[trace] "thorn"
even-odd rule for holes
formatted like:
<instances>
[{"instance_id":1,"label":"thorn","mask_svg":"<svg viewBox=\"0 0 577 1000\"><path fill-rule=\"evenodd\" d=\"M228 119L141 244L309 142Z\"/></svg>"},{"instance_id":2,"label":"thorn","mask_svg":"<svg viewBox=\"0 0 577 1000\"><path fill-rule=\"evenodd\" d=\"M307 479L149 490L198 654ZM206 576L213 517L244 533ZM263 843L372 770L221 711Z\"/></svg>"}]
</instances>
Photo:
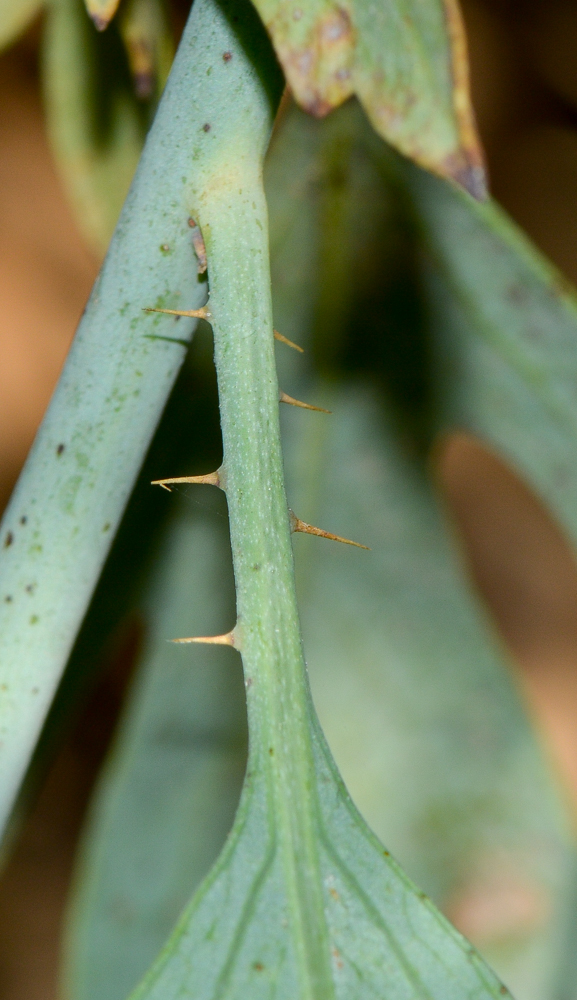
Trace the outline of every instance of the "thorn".
<instances>
[{"instance_id":1,"label":"thorn","mask_svg":"<svg viewBox=\"0 0 577 1000\"><path fill-rule=\"evenodd\" d=\"M285 403L298 407L325 413L329 414L332 412L326 409L311 405L295 399L280 390L279 397L279 401Z\"/></svg>"},{"instance_id":2,"label":"thorn","mask_svg":"<svg viewBox=\"0 0 577 1000\"><path fill-rule=\"evenodd\" d=\"M326 531L309 524L296 517L293 512L289 509L289 515L291 532L302 532L326 538L357 547L365 550L370 551L370 548L362 544Z\"/></svg>"},{"instance_id":3,"label":"thorn","mask_svg":"<svg viewBox=\"0 0 577 1000\"><path fill-rule=\"evenodd\" d=\"M299 352L304 354L304 349L298 345L287 338L276 330L273 330L274 336L275 339L289 346Z\"/></svg>"},{"instance_id":4,"label":"thorn","mask_svg":"<svg viewBox=\"0 0 577 1000\"><path fill-rule=\"evenodd\" d=\"M170 492L171 492L169 484L192 484L213 485L222 488L220 470L204 475L188 477L180 477L157 480L150 483L153 485L158 485Z\"/></svg>"},{"instance_id":5,"label":"thorn","mask_svg":"<svg viewBox=\"0 0 577 1000\"><path fill-rule=\"evenodd\" d=\"M197 637L179 638L171 640L170 641L177 644L198 643L206 644L227 645L236 648L235 634L233 630L228 633L222 635L203 637Z\"/></svg>"},{"instance_id":6,"label":"thorn","mask_svg":"<svg viewBox=\"0 0 577 1000\"><path fill-rule=\"evenodd\" d=\"M207 305L200 308L200 309L184 311L150 307L146 307L142 310L148 313L158 313L193 318L209 320L213 317Z\"/></svg>"}]
</instances>

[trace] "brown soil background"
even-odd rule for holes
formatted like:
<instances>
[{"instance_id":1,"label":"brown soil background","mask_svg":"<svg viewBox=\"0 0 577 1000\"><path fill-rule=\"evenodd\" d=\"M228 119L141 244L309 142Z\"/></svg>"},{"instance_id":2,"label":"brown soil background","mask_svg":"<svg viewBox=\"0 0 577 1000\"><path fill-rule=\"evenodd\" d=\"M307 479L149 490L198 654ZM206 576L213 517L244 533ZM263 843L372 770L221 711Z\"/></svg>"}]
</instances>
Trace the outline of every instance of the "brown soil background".
<instances>
[{"instance_id":1,"label":"brown soil background","mask_svg":"<svg viewBox=\"0 0 577 1000\"><path fill-rule=\"evenodd\" d=\"M4 506L51 394L99 265L83 244L56 177L44 131L37 75L37 28L0 60L0 505ZM474 578L512 652L535 716L575 803L577 803L577 570L563 536L525 486L476 442L461 436L451 439L440 453L439 476ZM569 278L577 283L577 8L572 0L466 0L464 11L469 32L475 106L487 154L493 193ZM61 921L76 839L90 789L119 708L123 664L112 666L87 707L83 719L55 760L0 883L0 1000L54 1000L57 995L57 972Z\"/></svg>"}]
</instances>

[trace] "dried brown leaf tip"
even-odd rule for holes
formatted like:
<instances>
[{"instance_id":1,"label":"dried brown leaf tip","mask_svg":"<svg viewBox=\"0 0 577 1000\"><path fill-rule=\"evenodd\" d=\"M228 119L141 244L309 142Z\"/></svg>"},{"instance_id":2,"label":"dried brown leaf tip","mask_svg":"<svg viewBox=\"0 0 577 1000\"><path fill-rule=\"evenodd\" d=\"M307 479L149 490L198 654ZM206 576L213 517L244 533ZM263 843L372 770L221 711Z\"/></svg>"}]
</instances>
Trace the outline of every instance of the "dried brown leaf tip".
<instances>
[{"instance_id":1,"label":"dried brown leaf tip","mask_svg":"<svg viewBox=\"0 0 577 1000\"><path fill-rule=\"evenodd\" d=\"M105 0L105 3L100 0L86 0L86 7L89 15L98 31L104 31L108 26L117 11L119 4L119 0Z\"/></svg>"},{"instance_id":2,"label":"dried brown leaf tip","mask_svg":"<svg viewBox=\"0 0 577 1000\"><path fill-rule=\"evenodd\" d=\"M417 4L402 0L390 0L380 5L368 0L270 0L254 0L269 31L296 102L319 118L356 93L376 131L405 155L435 173L452 179L478 198L485 195L485 176L482 152L475 125L470 96L466 40L457 0L424 0Z\"/></svg>"},{"instance_id":3,"label":"dried brown leaf tip","mask_svg":"<svg viewBox=\"0 0 577 1000\"><path fill-rule=\"evenodd\" d=\"M301 532L332 540L370 551L369 547L360 543L351 540L316 527L303 521L295 515L293 511L289 509L289 516L291 531L292 533Z\"/></svg>"}]
</instances>

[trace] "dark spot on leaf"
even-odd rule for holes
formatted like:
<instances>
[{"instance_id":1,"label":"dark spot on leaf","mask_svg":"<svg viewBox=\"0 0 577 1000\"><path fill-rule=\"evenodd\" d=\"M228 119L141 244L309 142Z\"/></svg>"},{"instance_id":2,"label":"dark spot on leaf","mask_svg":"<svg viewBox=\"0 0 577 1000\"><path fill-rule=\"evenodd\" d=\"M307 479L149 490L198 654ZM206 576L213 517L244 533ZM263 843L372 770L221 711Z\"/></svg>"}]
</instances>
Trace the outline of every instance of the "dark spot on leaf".
<instances>
[{"instance_id":1,"label":"dark spot on leaf","mask_svg":"<svg viewBox=\"0 0 577 1000\"><path fill-rule=\"evenodd\" d=\"M13 601L13 599L12 595L6 595L4 599L6 603L9 603Z\"/></svg>"},{"instance_id":2,"label":"dark spot on leaf","mask_svg":"<svg viewBox=\"0 0 577 1000\"><path fill-rule=\"evenodd\" d=\"M253 678L248 677L245 682L245 686L247 689L251 687L253 682L252 679Z\"/></svg>"},{"instance_id":3,"label":"dark spot on leaf","mask_svg":"<svg viewBox=\"0 0 577 1000\"><path fill-rule=\"evenodd\" d=\"M255 571L259 571L261 567L261 564L259 563L255 563L254 565L253 563L252 570Z\"/></svg>"},{"instance_id":4,"label":"dark spot on leaf","mask_svg":"<svg viewBox=\"0 0 577 1000\"><path fill-rule=\"evenodd\" d=\"M32 615L30 618L30 624L33 625L37 623L39 619L37 615Z\"/></svg>"},{"instance_id":5,"label":"dark spot on leaf","mask_svg":"<svg viewBox=\"0 0 577 1000\"><path fill-rule=\"evenodd\" d=\"M383 853L385 857L390 857L390 852L388 850L384 850Z\"/></svg>"},{"instance_id":6,"label":"dark spot on leaf","mask_svg":"<svg viewBox=\"0 0 577 1000\"><path fill-rule=\"evenodd\" d=\"M204 132L207 133L210 131L211 127L210 123L205 123L202 127Z\"/></svg>"},{"instance_id":7,"label":"dark spot on leaf","mask_svg":"<svg viewBox=\"0 0 577 1000\"><path fill-rule=\"evenodd\" d=\"M223 60L225 63L230 61L232 58L232 53L229 51L227 51L223 53Z\"/></svg>"},{"instance_id":8,"label":"dark spot on leaf","mask_svg":"<svg viewBox=\"0 0 577 1000\"><path fill-rule=\"evenodd\" d=\"M26 516L22 516L20 519L20 523L21 525L25 525L27 522L27 518Z\"/></svg>"},{"instance_id":9,"label":"dark spot on leaf","mask_svg":"<svg viewBox=\"0 0 577 1000\"><path fill-rule=\"evenodd\" d=\"M5 537L4 544L4 548L8 548L12 544L14 540L14 536L12 532L10 531L9 530Z\"/></svg>"},{"instance_id":10,"label":"dark spot on leaf","mask_svg":"<svg viewBox=\"0 0 577 1000\"><path fill-rule=\"evenodd\" d=\"M33 687L35 688L32 688L31 692L33 695L37 695L39 692L39 688L37 687Z\"/></svg>"},{"instance_id":11,"label":"dark spot on leaf","mask_svg":"<svg viewBox=\"0 0 577 1000\"><path fill-rule=\"evenodd\" d=\"M260 962L257 962L253 963L253 968L257 971L263 971L264 967L262 963Z\"/></svg>"},{"instance_id":12,"label":"dark spot on leaf","mask_svg":"<svg viewBox=\"0 0 577 1000\"><path fill-rule=\"evenodd\" d=\"M25 589L27 593L32 594L33 591L35 587L35 586L36 585L33 583L26 585Z\"/></svg>"},{"instance_id":13,"label":"dark spot on leaf","mask_svg":"<svg viewBox=\"0 0 577 1000\"><path fill-rule=\"evenodd\" d=\"M106 531L110 530L111 525L107 522L103 527L103 532L108 532Z\"/></svg>"},{"instance_id":14,"label":"dark spot on leaf","mask_svg":"<svg viewBox=\"0 0 577 1000\"><path fill-rule=\"evenodd\" d=\"M56 453L59 457L60 456L62 455L65 449L65 447L64 443L60 443L57 447L56 449Z\"/></svg>"},{"instance_id":15,"label":"dark spot on leaf","mask_svg":"<svg viewBox=\"0 0 577 1000\"><path fill-rule=\"evenodd\" d=\"M3 682L0 686L0 690L4 691L8 690L8 685L4 683Z\"/></svg>"},{"instance_id":16,"label":"dark spot on leaf","mask_svg":"<svg viewBox=\"0 0 577 1000\"><path fill-rule=\"evenodd\" d=\"M269 755L273 756L274 754L274 749L275 748L271 747L269 749Z\"/></svg>"},{"instance_id":17,"label":"dark spot on leaf","mask_svg":"<svg viewBox=\"0 0 577 1000\"><path fill-rule=\"evenodd\" d=\"M503 995L508 995L508 990L506 986L502 985L501 985L500 989L500 993Z\"/></svg>"}]
</instances>

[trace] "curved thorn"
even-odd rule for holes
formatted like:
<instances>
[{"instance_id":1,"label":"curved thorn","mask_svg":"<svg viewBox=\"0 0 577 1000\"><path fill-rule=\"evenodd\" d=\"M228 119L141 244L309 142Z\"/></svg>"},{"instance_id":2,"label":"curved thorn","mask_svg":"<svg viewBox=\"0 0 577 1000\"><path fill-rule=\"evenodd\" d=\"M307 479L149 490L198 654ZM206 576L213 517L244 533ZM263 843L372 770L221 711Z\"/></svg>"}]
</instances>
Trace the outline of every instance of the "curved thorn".
<instances>
[{"instance_id":1,"label":"curved thorn","mask_svg":"<svg viewBox=\"0 0 577 1000\"><path fill-rule=\"evenodd\" d=\"M158 313L177 316L210 320L212 314L207 306L204 306L199 309L193 310L178 310L150 307L144 307L143 311L147 313Z\"/></svg>"},{"instance_id":2,"label":"curved thorn","mask_svg":"<svg viewBox=\"0 0 577 1000\"><path fill-rule=\"evenodd\" d=\"M329 414L332 412L326 409L302 402L288 395L282 391L279 392L279 401L285 403L298 407L325 413Z\"/></svg>"},{"instance_id":3,"label":"curved thorn","mask_svg":"<svg viewBox=\"0 0 577 1000\"><path fill-rule=\"evenodd\" d=\"M226 634L214 636L202 637L191 637L172 639L171 642L179 644L198 643L206 644L227 645L232 647L236 647L234 629Z\"/></svg>"},{"instance_id":4,"label":"curved thorn","mask_svg":"<svg viewBox=\"0 0 577 1000\"><path fill-rule=\"evenodd\" d=\"M369 547L351 540L316 527L309 524L296 517L290 509L289 514L291 532L299 532L306 533L326 538L337 541L341 543L351 545L365 550L370 551Z\"/></svg>"},{"instance_id":5,"label":"curved thorn","mask_svg":"<svg viewBox=\"0 0 577 1000\"><path fill-rule=\"evenodd\" d=\"M304 349L298 345L287 338L276 330L273 330L274 338L278 341L283 343L289 346L299 352L304 354Z\"/></svg>"},{"instance_id":6,"label":"curved thorn","mask_svg":"<svg viewBox=\"0 0 577 1000\"><path fill-rule=\"evenodd\" d=\"M222 488L220 472L216 471L205 475L186 477L181 477L162 479L151 481L151 485L158 485L170 492L170 484L192 484L213 485Z\"/></svg>"}]
</instances>

